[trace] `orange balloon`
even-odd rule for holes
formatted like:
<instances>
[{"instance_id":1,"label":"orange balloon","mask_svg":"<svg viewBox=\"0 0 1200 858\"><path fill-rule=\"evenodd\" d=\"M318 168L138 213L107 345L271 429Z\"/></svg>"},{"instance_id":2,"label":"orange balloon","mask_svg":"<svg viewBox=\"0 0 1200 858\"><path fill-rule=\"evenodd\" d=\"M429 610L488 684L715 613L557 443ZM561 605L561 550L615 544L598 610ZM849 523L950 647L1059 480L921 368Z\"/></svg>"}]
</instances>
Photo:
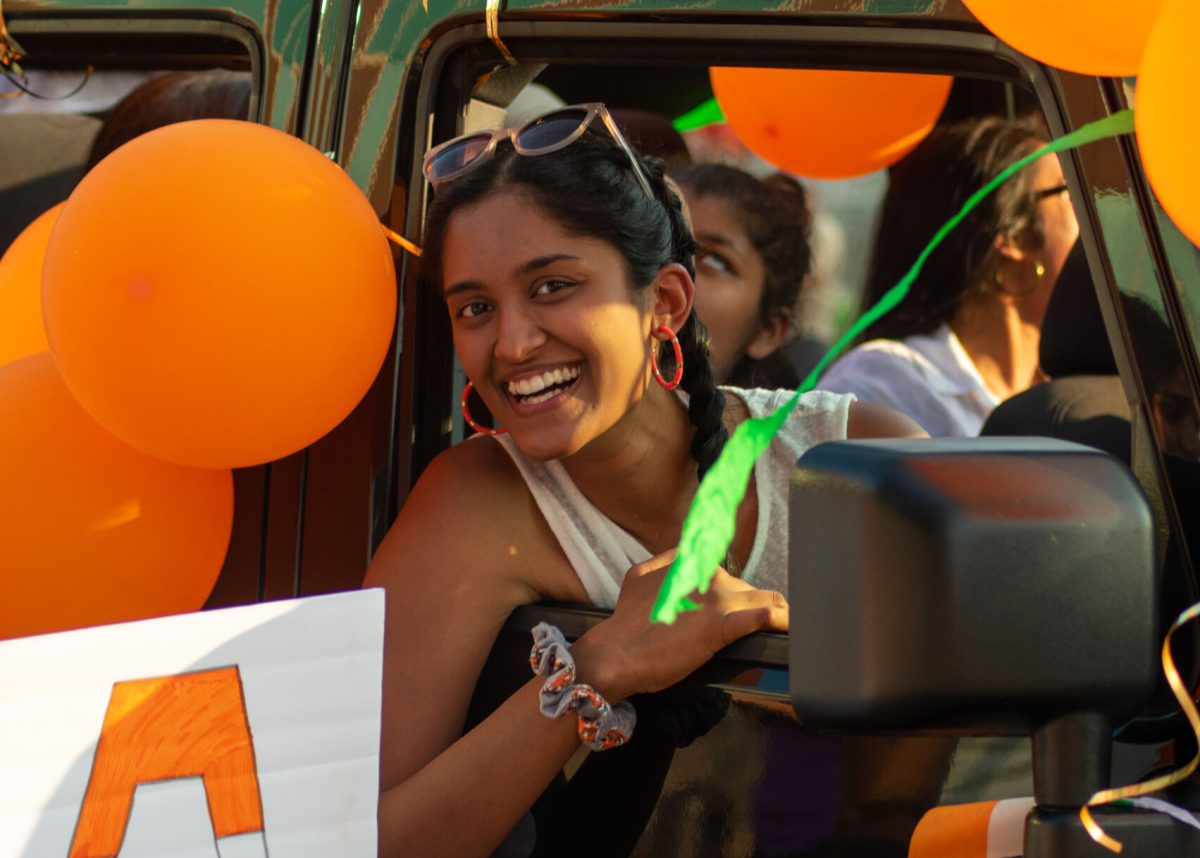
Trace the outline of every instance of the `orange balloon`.
<instances>
[{"instance_id":1,"label":"orange balloon","mask_svg":"<svg viewBox=\"0 0 1200 858\"><path fill-rule=\"evenodd\" d=\"M1139 148L1149 182L1166 211L1180 229L1193 243L1200 244L1200 135L1200 113L1196 108L1194 88L1200 77L1200 56L1196 49L1196 36L1200 31L1200 6L1191 0L1170 0L1149 38L1137 84L1135 122Z\"/></svg>"},{"instance_id":2,"label":"orange balloon","mask_svg":"<svg viewBox=\"0 0 1200 858\"><path fill-rule=\"evenodd\" d=\"M930 132L945 105L953 79L945 76L896 73L713 67L709 69L713 90L728 124L745 146L780 169L807 177L832 179L856 177L890 166L912 150Z\"/></svg>"},{"instance_id":3,"label":"orange balloon","mask_svg":"<svg viewBox=\"0 0 1200 858\"><path fill-rule=\"evenodd\" d=\"M1166 0L963 0L964 4L993 34L1016 49L1039 61L1058 68L1090 75L1122 77L1137 74L1148 35Z\"/></svg>"},{"instance_id":4,"label":"orange balloon","mask_svg":"<svg viewBox=\"0 0 1200 858\"><path fill-rule=\"evenodd\" d=\"M50 345L64 379L86 410L109 431L141 451L175 463L204 467L239 467L270 461L309 445L345 418L369 388L389 347L396 306L396 286L390 246L368 201L341 168L306 143L281 132L248 122L212 119L173 124L138 137L108 156L85 177L67 202L47 249L43 281L43 306Z\"/></svg>"},{"instance_id":5,"label":"orange balloon","mask_svg":"<svg viewBox=\"0 0 1200 858\"><path fill-rule=\"evenodd\" d=\"M62 208L60 203L42 214L21 232L0 259L0 366L32 354L46 351L49 347L43 323L41 304L41 277L43 258L51 231Z\"/></svg>"},{"instance_id":6,"label":"orange balloon","mask_svg":"<svg viewBox=\"0 0 1200 858\"><path fill-rule=\"evenodd\" d=\"M64 385L49 354L43 352L0 367L0 472L4 475L0 501L0 639L196 610L204 605L221 568L232 528L233 485L231 471L192 469L153 459L123 444L89 418Z\"/></svg>"}]
</instances>

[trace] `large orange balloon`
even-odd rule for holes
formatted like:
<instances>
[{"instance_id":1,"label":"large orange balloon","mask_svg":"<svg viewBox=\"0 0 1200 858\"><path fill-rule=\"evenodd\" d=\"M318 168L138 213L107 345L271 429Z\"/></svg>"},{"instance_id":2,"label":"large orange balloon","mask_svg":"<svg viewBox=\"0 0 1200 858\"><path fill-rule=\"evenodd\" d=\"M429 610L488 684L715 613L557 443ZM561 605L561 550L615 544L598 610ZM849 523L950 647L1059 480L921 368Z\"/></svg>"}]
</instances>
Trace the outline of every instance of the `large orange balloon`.
<instances>
[{"instance_id":1,"label":"large orange balloon","mask_svg":"<svg viewBox=\"0 0 1200 858\"><path fill-rule=\"evenodd\" d=\"M1166 0L962 0L968 9L1001 40L1031 57L1052 66L1089 75L1122 77L1136 75L1149 33Z\"/></svg>"},{"instance_id":2,"label":"large orange balloon","mask_svg":"<svg viewBox=\"0 0 1200 858\"><path fill-rule=\"evenodd\" d=\"M129 445L168 461L203 467L242 467L279 458L312 443L346 417L371 385L388 348L395 312L396 290L391 251L371 205L343 171L310 145L264 126L229 120L201 120L166 126L134 139L98 164L69 197L47 249L43 282L43 306L49 343L68 386L95 419Z\"/></svg>"},{"instance_id":3,"label":"large orange balloon","mask_svg":"<svg viewBox=\"0 0 1200 858\"><path fill-rule=\"evenodd\" d=\"M915 147L931 130L946 103L953 78L943 76L893 73L715 67L709 70L714 93L730 127L750 150L781 169L807 177L835 179L859 176L892 165Z\"/></svg>"},{"instance_id":4,"label":"large orange balloon","mask_svg":"<svg viewBox=\"0 0 1200 858\"><path fill-rule=\"evenodd\" d=\"M1135 118L1138 142L1148 179L1167 213L1192 242L1200 244L1200 134L1200 117L1195 98L1195 85L1200 79L1200 55L1196 47L1196 38L1200 31L1200 6L1193 0L1170 0L1149 38L1137 84Z\"/></svg>"},{"instance_id":5,"label":"large orange balloon","mask_svg":"<svg viewBox=\"0 0 1200 858\"><path fill-rule=\"evenodd\" d=\"M41 277L43 258L51 231L62 207L60 203L39 216L13 241L0 260L0 366L29 355L45 351L49 348L44 328L41 307Z\"/></svg>"},{"instance_id":6,"label":"large orange balloon","mask_svg":"<svg viewBox=\"0 0 1200 858\"><path fill-rule=\"evenodd\" d=\"M218 576L231 532L233 491L230 471L185 468L156 460L125 446L90 419L63 384L49 353L42 353L0 367L0 545L0 639L196 610L202 607Z\"/></svg>"}]
</instances>

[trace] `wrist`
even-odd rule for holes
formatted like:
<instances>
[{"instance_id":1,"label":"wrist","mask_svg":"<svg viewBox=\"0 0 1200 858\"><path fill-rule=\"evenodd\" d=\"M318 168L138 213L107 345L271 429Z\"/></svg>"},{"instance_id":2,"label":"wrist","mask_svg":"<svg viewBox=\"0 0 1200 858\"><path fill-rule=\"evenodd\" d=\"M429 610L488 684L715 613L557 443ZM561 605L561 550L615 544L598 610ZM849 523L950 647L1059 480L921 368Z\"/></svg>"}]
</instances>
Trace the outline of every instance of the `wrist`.
<instances>
[{"instance_id":1,"label":"wrist","mask_svg":"<svg viewBox=\"0 0 1200 858\"><path fill-rule=\"evenodd\" d=\"M580 679L579 666L575 655L560 629L543 621L532 628L533 644L530 655L530 665L534 672L545 679L539 694L539 708L544 717L556 719L572 712L577 718L577 732L581 741L592 750L601 751L621 746L628 741L636 724L636 713L629 702L613 702L593 685ZM590 648L585 644L581 654L587 656Z\"/></svg>"},{"instance_id":2,"label":"wrist","mask_svg":"<svg viewBox=\"0 0 1200 858\"><path fill-rule=\"evenodd\" d=\"M571 645L571 653L575 660L578 680L592 686L614 705L626 699L636 692L622 679L615 651L603 641L600 625L585 634Z\"/></svg>"}]
</instances>

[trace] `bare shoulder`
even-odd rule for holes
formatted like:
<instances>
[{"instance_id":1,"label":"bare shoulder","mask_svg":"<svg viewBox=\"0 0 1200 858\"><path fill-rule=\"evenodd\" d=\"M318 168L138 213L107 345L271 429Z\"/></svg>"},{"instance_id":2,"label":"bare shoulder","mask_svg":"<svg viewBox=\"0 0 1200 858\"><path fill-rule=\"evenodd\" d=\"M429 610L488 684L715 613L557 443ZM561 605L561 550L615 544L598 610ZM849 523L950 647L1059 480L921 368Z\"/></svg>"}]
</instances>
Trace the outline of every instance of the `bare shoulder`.
<instances>
[{"instance_id":1,"label":"bare shoulder","mask_svg":"<svg viewBox=\"0 0 1200 858\"><path fill-rule=\"evenodd\" d=\"M483 439L462 442L438 455L423 472L371 564L366 581L367 586L391 586L398 577L420 570L423 578L435 575L447 586L470 578L472 586L483 587L508 604L525 603L548 597L565 598L562 588L570 586L573 575L514 463L498 443Z\"/></svg>"},{"instance_id":2,"label":"bare shoulder","mask_svg":"<svg viewBox=\"0 0 1200 858\"><path fill-rule=\"evenodd\" d=\"M883 438L921 438L928 437L926 432L908 416L892 408L868 402L856 401L850 405L847 426L847 437L854 439Z\"/></svg>"}]
</instances>

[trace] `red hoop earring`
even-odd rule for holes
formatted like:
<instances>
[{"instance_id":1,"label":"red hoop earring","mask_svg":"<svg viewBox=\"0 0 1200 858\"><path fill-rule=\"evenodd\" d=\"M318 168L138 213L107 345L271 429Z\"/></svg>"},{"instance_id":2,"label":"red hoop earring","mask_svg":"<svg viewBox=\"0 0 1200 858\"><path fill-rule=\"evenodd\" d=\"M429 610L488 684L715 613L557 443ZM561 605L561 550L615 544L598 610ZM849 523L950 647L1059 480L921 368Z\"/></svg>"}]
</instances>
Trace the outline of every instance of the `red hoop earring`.
<instances>
[{"instance_id":1,"label":"red hoop earring","mask_svg":"<svg viewBox=\"0 0 1200 858\"><path fill-rule=\"evenodd\" d=\"M675 361L675 369L673 377L669 382L662 376L657 363L657 345L652 349L651 358L652 372L657 382L665 389L669 391L678 387L683 375L683 358L681 346L674 331L665 325L661 325L656 329L657 333L664 334L673 346Z\"/></svg>"},{"instance_id":2,"label":"red hoop earring","mask_svg":"<svg viewBox=\"0 0 1200 858\"><path fill-rule=\"evenodd\" d=\"M465 422L476 432L480 434L493 436L498 435L505 434L506 430L502 428L493 429L479 424L473 419L469 411L468 398L473 387L473 382L468 380L463 390L461 401L461 411Z\"/></svg>"}]
</instances>

